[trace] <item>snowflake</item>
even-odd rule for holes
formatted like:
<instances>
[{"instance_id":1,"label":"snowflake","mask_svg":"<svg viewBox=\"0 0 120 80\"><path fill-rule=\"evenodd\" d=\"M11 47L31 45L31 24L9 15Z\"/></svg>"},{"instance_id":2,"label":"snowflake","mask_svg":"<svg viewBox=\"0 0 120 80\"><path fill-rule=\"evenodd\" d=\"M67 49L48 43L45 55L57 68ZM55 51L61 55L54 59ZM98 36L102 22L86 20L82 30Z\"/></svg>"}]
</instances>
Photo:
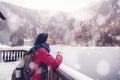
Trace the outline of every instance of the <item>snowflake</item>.
<instances>
[{"instance_id":1,"label":"snowflake","mask_svg":"<svg viewBox=\"0 0 120 80\"><path fill-rule=\"evenodd\" d=\"M32 62L31 61L29 65L31 69L32 68L34 67L34 63Z\"/></svg>"},{"instance_id":2,"label":"snowflake","mask_svg":"<svg viewBox=\"0 0 120 80\"><path fill-rule=\"evenodd\" d=\"M120 6L120 0L118 2L118 6Z\"/></svg>"},{"instance_id":3,"label":"snowflake","mask_svg":"<svg viewBox=\"0 0 120 80\"><path fill-rule=\"evenodd\" d=\"M80 65L79 64L75 64L74 67L75 69L79 70L80 69Z\"/></svg>"},{"instance_id":4,"label":"snowflake","mask_svg":"<svg viewBox=\"0 0 120 80\"><path fill-rule=\"evenodd\" d=\"M116 36L116 40L120 41L120 36Z\"/></svg>"},{"instance_id":5,"label":"snowflake","mask_svg":"<svg viewBox=\"0 0 120 80\"><path fill-rule=\"evenodd\" d=\"M112 26L115 25L115 22L112 22L111 24Z\"/></svg>"},{"instance_id":6,"label":"snowflake","mask_svg":"<svg viewBox=\"0 0 120 80\"><path fill-rule=\"evenodd\" d=\"M118 72L118 75L120 75L120 69Z\"/></svg>"},{"instance_id":7,"label":"snowflake","mask_svg":"<svg viewBox=\"0 0 120 80\"><path fill-rule=\"evenodd\" d=\"M106 76L110 71L110 67L109 63L105 60L102 60L102 62L101 60L97 66L97 73L101 75L102 76Z\"/></svg>"},{"instance_id":8,"label":"snowflake","mask_svg":"<svg viewBox=\"0 0 120 80\"><path fill-rule=\"evenodd\" d=\"M109 34L107 35L110 37L113 35Z\"/></svg>"},{"instance_id":9,"label":"snowflake","mask_svg":"<svg viewBox=\"0 0 120 80\"><path fill-rule=\"evenodd\" d=\"M117 10L117 13L120 13L120 10Z\"/></svg>"},{"instance_id":10,"label":"snowflake","mask_svg":"<svg viewBox=\"0 0 120 80\"><path fill-rule=\"evenodd\" d=\"M41 74L42 72L42 68L39 68L36 72L36 73Z\"/></svg>"},{"instance_id":11,"label":"snowflake","mask_svg":"<svg viewBox=\"0 0 120 80\"><path fill-rule=\"evenodd\" d=\"M104 16L103 16L99 14L97 17L97 20L96 21L98 25L102 25L105 24L105 20Z\"/></svg>"}]
</instances>

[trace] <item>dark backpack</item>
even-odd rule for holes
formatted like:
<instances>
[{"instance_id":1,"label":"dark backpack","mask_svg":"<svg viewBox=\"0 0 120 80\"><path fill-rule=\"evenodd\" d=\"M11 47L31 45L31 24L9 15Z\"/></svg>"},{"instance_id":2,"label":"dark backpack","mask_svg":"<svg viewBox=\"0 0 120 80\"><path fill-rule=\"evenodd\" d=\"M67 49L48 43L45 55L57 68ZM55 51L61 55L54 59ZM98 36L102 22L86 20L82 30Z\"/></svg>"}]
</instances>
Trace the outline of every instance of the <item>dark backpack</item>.
<instances>
[{"instance_id":1,"label":"dark backpack","mask_svg":"<svg viewBox=\"0 0 120 80\"><path fill-rule=\"evenodd\" d=\"M12 79L10 80L30 80L31 77L35 72L39 67L35 69L35 71L34 71L30 74L28 76L28 74L30 70L30 65L29 67L30 61L31 63L33 59L33 55L34 51L38 49L39 48L44 48L40 46L38 47L34 47L30 49L30 50L24 57L17 66L13 72L12 77Z\"/></svg>"}]
</instances>

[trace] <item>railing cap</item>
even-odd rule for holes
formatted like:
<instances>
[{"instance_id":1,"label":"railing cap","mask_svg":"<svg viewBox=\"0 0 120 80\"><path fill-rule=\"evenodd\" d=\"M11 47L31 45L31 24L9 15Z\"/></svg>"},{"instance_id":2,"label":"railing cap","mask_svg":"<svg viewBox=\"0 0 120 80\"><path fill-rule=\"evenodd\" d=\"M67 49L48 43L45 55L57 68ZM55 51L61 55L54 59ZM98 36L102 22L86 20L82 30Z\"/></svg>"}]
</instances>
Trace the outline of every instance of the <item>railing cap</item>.
<instances>
[{"instance_id":1,"label":"railing cap","mask_svg":"<svg viewBox=\"0 0 120 80\"><path fill-rule=\"evenodd\" d=\"M28 50L32 47L30 46L26 46L16 47L4 46L0 46L0 50Z\"/></svg>"},{"instance_id":2,"label":"railing cap","mask_svg":"<svg viewBox=\"0 0 120 80\"><path fill-rule=\"evenodd\" d=\"M74 79L71 80L93 80L93 79L75 70L63 64L62 64L57 68L61 70L68 75Z\"/></svg>"}]
</instances>

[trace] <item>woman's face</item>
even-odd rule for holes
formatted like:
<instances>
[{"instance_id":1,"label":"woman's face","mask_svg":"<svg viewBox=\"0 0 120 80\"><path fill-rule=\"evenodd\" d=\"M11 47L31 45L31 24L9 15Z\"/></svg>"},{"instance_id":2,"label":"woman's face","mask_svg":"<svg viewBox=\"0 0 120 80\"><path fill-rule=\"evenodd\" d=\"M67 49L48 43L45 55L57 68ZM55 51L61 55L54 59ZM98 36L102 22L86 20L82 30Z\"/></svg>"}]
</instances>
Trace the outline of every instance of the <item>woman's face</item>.
<instances>
[{"instance_id":1,"label":"woman's face","mask_svg":"<svg viewBox=\"0 0 120 80\"><path fill-rule=\"evenodd\" d=\"M51 39L48 35L48 37L46 41L47 44L51 45L52 43Z\"/></svg>"}]
</instances>

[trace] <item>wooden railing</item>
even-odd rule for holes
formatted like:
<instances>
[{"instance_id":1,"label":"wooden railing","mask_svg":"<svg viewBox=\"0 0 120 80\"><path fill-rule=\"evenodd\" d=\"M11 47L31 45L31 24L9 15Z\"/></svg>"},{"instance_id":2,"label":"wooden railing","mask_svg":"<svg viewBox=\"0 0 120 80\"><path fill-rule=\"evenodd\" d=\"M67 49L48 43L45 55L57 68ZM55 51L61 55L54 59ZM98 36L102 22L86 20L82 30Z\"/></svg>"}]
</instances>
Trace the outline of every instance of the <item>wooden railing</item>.
<instances>
[{"instance_id":1,"label":"wooden railing","mask_svg":"<svg viewBox=\"0 0 120 80\"><path fill-rule=\"evenodd\" d=\"M27 50L0 50L0 61L9 62L11 62L16 61L22 59L25 54L26 52L27 54Z\"/></svg>"},{"instance_id":2,"label":"wooden railing","mask_svg":"<svg viewBox=\"0 0 120 80\"><path fill-rule=\"evenodd\" d=\"M47 80L94 80L90 78L83 74L82 74L75 70L63 64L62 64L56 69L49 68L47 75L48 75L46 79ZM9 62L11 62L19 60L23 58L24 56L28 51L29 50L25 50L21 49L22 50L16 49L17 50L11 49L4 49L6 50L0 49L0 61Z\"/></svg>"},{"instance_id":3,"label":"wooden railing","mask_svg":"<svg viewBox=\"0 0 120 80\"><path fill-rule=\"evenodd\" d=\"M58 68L56 69L50 69L49 74L49 80L74 80L74 78L72 78L69 74L68 76L68 72L65 72Z\"/></svg>"},{"instance_id":4,"label":"wooden railing","mask_svg":"<svg viewBox=\"0 0 120 80\"><path fill-rule=\"evenodd\" d=\"M61 64L58 68L53 70L53 69L50 71L48 72L50 72L49 77L50 77L49 80L93 80L93 79L75 70L63 64Z\"/></svg>"}]
</instances>

